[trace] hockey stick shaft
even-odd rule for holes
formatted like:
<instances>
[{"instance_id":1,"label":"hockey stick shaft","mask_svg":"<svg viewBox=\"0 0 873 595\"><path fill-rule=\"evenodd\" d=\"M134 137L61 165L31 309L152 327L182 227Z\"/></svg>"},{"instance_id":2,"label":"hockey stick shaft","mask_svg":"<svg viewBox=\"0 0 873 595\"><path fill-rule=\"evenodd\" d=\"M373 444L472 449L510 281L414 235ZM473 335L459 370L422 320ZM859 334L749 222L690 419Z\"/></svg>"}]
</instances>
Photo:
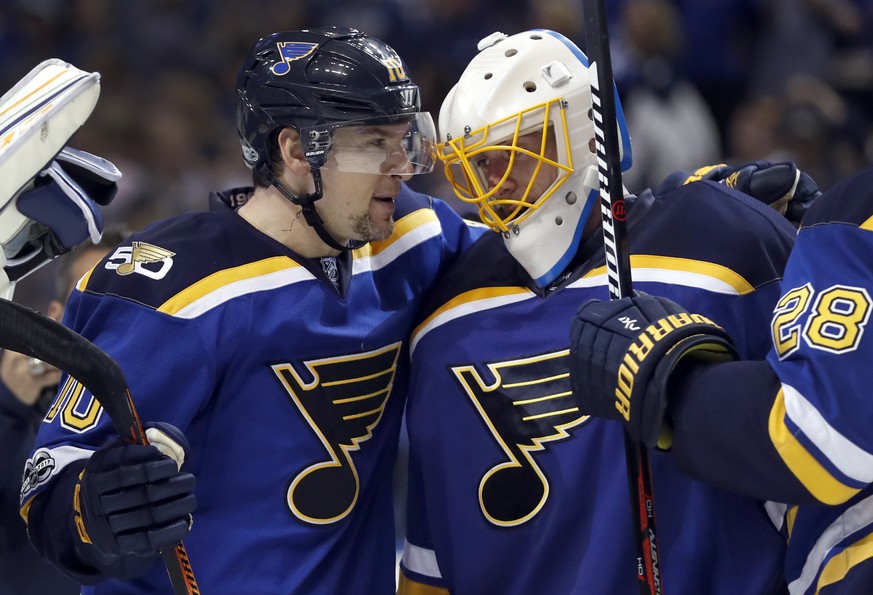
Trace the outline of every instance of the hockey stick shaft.
<instances>
[{"instance_id":1,"label":"hockey stick shaft","mask_svg":"<svg viewBox=\"0 0 873 595\"><path fill-rule=\"evenodd\" d=\"M633 295L620 158L615 95L609 47L609 39L604 0L583 0L583 6L588 57L596 68L590 69L593 113L599 175L602 223L608 280L611 300ZM637 575L640 581L640 592L646 595L663 595L659 563L654 501L648 452L625 432L624 441L637 555Z\"/></svg>"},{"instance_id":2,"label":"hockey stick shaft","mask_svg":"<svg viewBox=\"0 0 873 595\"><path fill-rule=\"evenodd\" d=\"M107 413L122 439L129 444L149 444L132 400L126 380L118 363L93 343L47 316L21 305L4 299L0 299L0 348L11 350L42 360L64 371L88 388ZM166 566L175 595L196 595L200 594L184 545L180 542L174 548L161 550L161 556Z\"/></svg>"}]
</instances>

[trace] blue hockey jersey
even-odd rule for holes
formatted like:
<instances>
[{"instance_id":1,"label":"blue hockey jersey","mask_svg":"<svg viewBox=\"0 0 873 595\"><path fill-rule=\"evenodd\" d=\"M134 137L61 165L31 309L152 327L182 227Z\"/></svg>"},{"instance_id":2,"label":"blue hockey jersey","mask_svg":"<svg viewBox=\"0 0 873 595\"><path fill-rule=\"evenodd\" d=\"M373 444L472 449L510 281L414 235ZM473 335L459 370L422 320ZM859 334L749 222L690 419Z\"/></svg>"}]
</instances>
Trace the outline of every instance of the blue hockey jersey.
<instances>
[{"instance_id":1,"label":"blue hockey jersey","mask_svg":"<svg viewBox=\"0 0 873 595\"><path fill-rule=\"evenodd\" d=\"M418 584L446 587L454 594L622 594L638 592L637 567L621 425L580 415L571 396L568 369L569 323L577 307L590 298L608 299L601 237L588 239L571 271L551 287L539 290L508 253L497 233L481 238L446 277L412 338L412 387L407 411L410 445L409 519L402 568L412 590ZM763 358L769 348L768 325L795 230L770 208L716 183L700 182L678 188L658 198L638 196L629 214L629 233L634 289L671 298L719 323L731 333L743 358ZM653 451L651 458L664 591L672 595L784 593L783 569L785 544L761 500L735 495L681 475L670 455Z\"/></svg>"},{"instance_id":2,"label":"blue hockey jersey","mask_svg":"<svg viewBox=\"0 0 873 595\"><path fill-rule=\"evenodd\" d=\"M681 442L674 444L674 454L690 465L693 474L746 493L803 503L788 510L785 527L789 537L786 572L791 594L853 595L873 592L873 433L870 429L873 403L868 396L873 346L865 331L873 308L873 191L873 169L867 169L834 186L814 203L805 216L785 271L782 290L770 323L772 348L765 361L733 363L707 367L683 385L683 413L697 423L680 423ZM716 413L711 404L730 399L732 404Z\"/></svg>"},{"instance_id":3,"label":"blue hockey jersey","mask_svg":"<svg viewBox=\"0 0 873 595\"><path fill-rule=\"evenodd\" d=\"M799 506L787 516L790 537L787 570L791 594L848 595L873 592L873 421L873 401L868 396L873 375L873 341L865 331L873 306L873 169L867 169L832 188L812 206L804 221L786 270L782 298L777 306L772 325L774 349L768 358L781 383L769 417L770 438L787 466L819 501L842 504L834 507Z\"/></svg>"},{"instance_id":4,"label":"blue hockey jersey","mask_svg":"<svg viewBox=\"0 0 873 595\"><path fill-rule=\"evenodd\" d=\"M213 196L210 212L181 215L134 235L81 280L68 305L65 323L112 355L122 366L142 421L170 421L184 432L193 449L185 465L197 478L195 523L185 542L199 585L203 593L393 593L396 567L391 480L408 376L407 341L423 294L431 289L440 271L479 235L445 204L404 187L396 201L396 232L386 241L372 243L339 258L341 285L334 287L318 260L306 260L257 230ZM72 378L65 378L41 429L22 489L23 514L28 514L32 501L114 436L110 421L88 391ZM168 593L167 575L157 558L152 571L132 581L107 580L84 593Z\"/></svg>"}]
</instances>

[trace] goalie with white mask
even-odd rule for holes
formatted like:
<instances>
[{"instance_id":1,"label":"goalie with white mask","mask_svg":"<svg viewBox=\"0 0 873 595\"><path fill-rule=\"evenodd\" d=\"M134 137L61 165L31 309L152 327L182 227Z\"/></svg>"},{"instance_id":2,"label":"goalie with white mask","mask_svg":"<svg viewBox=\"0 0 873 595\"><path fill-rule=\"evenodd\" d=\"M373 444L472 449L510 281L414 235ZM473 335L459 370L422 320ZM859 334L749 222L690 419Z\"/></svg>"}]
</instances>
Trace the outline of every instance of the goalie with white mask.
<instances>
[{"instance_id":1,"label":"goalie with white mask","mask_svg":"<svg viewBox=\"0 0 873 595\"><path fill-rule=\"evenodd\" d=\"M570 40L552 31L532 30L512 35L495 34L485 39L441 107L437 154L458 197L476 206L481 220L497 233L486 233L443 275L437 291L428 299L410 343L412 388L405 411L410 445L407 540L402 557L400 595L500 593L504 595L632 593L640 590L621 424L584 415L570 381L570 324L581 303L608 298L588 60ZM741 339L736 348L746 358L762 357L770 346L766 332L794 234L791 224L763 202L718 182L707 180L624 198L634 289L688 304ZM664 593L692 595L772 594L786 590L782 570L785 544L758 499L736 496L681 474L669 456L655 451L650 457L658 513L658 558ZM628 129L616 107L624 170L632 162Z\"/></svg>"},{"instance_id":2,"label":"goalie with white mask","mask_svg":"<svg viewBox=\"0 0 873 595\"><path fill-rule=\"evenodd\" d=\"M508 250L542 288L555 280L571 261L583 239L597 229L598 217L591 217L598 194L598 177L587 58L571 41L553 31L535 30L510 37L498 32L479 42L480 52L471 62L444 101L438 118L441 141L437 151L457 197L476 206L482 221L504 236ZM618 129L622 144L622 171L632 166L630 139L621 108L617 102Z\"/></svg>"}]
</instances>

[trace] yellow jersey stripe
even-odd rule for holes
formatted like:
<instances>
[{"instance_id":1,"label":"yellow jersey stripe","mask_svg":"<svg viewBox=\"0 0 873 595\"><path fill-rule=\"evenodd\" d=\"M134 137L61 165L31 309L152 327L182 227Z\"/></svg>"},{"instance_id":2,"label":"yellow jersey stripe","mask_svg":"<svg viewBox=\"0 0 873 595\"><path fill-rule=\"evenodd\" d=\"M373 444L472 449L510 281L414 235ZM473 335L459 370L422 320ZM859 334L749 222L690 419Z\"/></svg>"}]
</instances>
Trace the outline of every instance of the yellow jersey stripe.
<instances>
[{"instance_id":1,"label":"yellow jersey stripe","mask_svg":"<svg viewBox=\"0 0 873 595\"><path fill-rule=\"evenodd\" d=\"M96 269L96 265L85 273L81 279L76 284L75 288L81 292L84 291L87 286L91 276Z\"/></svg>"},{"instance_id":2,"label":"yellow jersey stripe","mask_svg":"<svg viewBox=\"0 0 873 595\"><path fill-rule=\"evenodd\" d=\"M184 309L207 297L212 293L238 282L255 281L260 277L280 272L303 268L299 264L285 256L277 256L235 267L218 271L193 284L175 295L161 305L157 310L170 315L177 315ZM257 283L253 283L237 291L233 295L239 295L260 289Z\"/></svg>"},{"instance_id":3,"label":"yellow jersey stripe","mask_svg":"<svg viewBox=\"0 0 873 595\"><path fill-rule=\"evenodd\" d=\"M861 224L860 228L862 229L869 230L873 230L873 217L869 217L865 222Z\"/></svg>"},{"instance_id":4,"label":"yellow jersey stripe","mask_svg":"<svg viewBox=\"0 0 873 595\"><path fill-rule=\"evenodd\" d=\"M432 209L426 208L422 208L411 213L403 217L395 222L394 231L390 237L383 241L371 242L357 249L353 250L352 254L355 259L375 256L389 248L401 238L410 232L421 226L438 221L438 217Z\"/></svg>"},{"instance_id":5,"label":"yellow jersey stripe","mask_svg":"<svg viewBox=\"0 0 873 595\"><path fill-rule=\"evenodd\" d=\"M832 505L841 503L846 501L857 493L859 489L845 485L830 474L803 446L790 431L785 423L786 411L783 389L780 388L770 412L769 421L769 430L770 438L778 453L790 470L815 498L826 504Z\"/></svg>"},{"instance_id":6,"label":"yellow jersey stripe","mask_svg":"<svg viewBox=\"0 0 873 595\"><path fill-rule=\"evenodd\" d=\"M841 515L820 530L813 546L804 548L807 554L800 573L788 584L790 593L812 593L812 587L816 587L816 593L825 586L839 581L846 576L852 567L856 567L871 557L871 538L870 533L873 526L873 495L841 510ZM842 552L843 542L850 536L858 541L847 545ZM831 557L832 551L836 553Z\"/></svg>"},{"instance_id":7,"label":"yellow jersey stripe","mask_svg":"<svg viewBox=\"0 0 873 595\"><path fill-rule=\"evenodd\" d=\"M19 513L24 522L28 524L28 519L29 511L33 503L35 496L28 498L20 509Z\"/></svg>"},{"instance_id":8,"label":"yellow jersey stripe","mask_svg":"<svg viewBox=\"0 0 873 595\"><path fill-rule=\"evenodd\" d=\"M838 582L844 578L852 568L873 557L873 534L870 534L848 547L838 554L834 556L827 562L823 568L816 586L815 594L818 594L824 587Z\"/></svg>"},{"instance_id":9,"label":"yellow jersey stripe","mask_svg":"<svg viewBox=\"0 0 873 595\"><path fill-rule=\"evenodd\" d=\"M786 526L789 540L793 531L794 525L798 511L798 506L792 506L786 511L785 518Z\"/></svg>"},{"instance_id":10,"label":"yellow jersey stripe","mask_svg":"<svg viewBox=\"0 0 873 595\"><path fill-rule=\"evenodd\" d=\"M729 268L715 263L684 258L649 255L631 255L630 260L633 281L658 281L704 288L727 293L746 294L754 291L754 287L742 276ZM580 281L570 285L589 285L583 280L591 280L596 277L606 276L606 265L588 272Z\"/></svg>"},{"instance_id":11,"label":"yellow jersey stripe","mask_svg":"<svg viewBox=\"0 0 873 595\"><path fill-rule=\"evenodd\" d=\"M410 250L440 236L442 232L442 227L436 214L431 209L421 209L401 219L395 226L395 233L387 240L380 242L373 242L353 252L353 263L352 274L357 275L376 271L388 265L401 257Z\"/></svg>"},{"instance_id":12,"label":"yellow jersey stripe","mask_svg":"<svg viewBox=\"0 0 873 595\"><path fill-rule=\"evenodd\" d=\"M782 382L783 395L787 417L822 454L845 476L862 484L870 484L873 480L873 455L860 447L834 428L819 410L797 388Z\"/></svg>"},{"instance_id":13,"label":"yellow jersey stripe","mask_svg":"<svg viewBox=\"0 0 873 595\"><path fill-rule=\"evenodd\" d=\"M447 589L416 582L405 576L401 570L399 577L397 595L450 595Z\"/></svg>"}]
</instances>

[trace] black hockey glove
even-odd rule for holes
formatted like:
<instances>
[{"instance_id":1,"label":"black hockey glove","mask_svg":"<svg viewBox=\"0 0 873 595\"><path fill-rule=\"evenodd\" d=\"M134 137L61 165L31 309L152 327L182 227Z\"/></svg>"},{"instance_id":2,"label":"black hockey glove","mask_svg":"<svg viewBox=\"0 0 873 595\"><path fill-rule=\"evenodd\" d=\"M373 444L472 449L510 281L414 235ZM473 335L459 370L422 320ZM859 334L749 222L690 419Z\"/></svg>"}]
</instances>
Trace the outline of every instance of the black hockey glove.
<instances>
[{"instance_id":1,"label":"black hockey glove","mask_svg":"<svg viewBox=\"0 0 873 595\"><path fill-rule=\"evenodd\" d=\"M74 490L74 522L80 545L76 549L88 551L89 543L97 552L102 563L123 555L152 556L161 549L178 543L190 530L190 515L196 508L194 475L180 471L181 461L188 446L183 434L169 423L151 424L147 432L151 445L125 445L115 442L96 451L87 463ZM172 458L162 453L174 451Z\"/></svg>"},{"instance_id":2,"label":"black hockey glove","mask_svg":"<svg viewBox=\"0 0 873 595\"><path fill-rule=\"evenodd\" d=\"M721 164L699 168L690 174L686 172L676 172L668 177L659 189L658 194L668 189L700 180L709 180L726 184L772 207L798 227L805 212L821 194L814 180L807 174L799 170L794 162L773 163L760 160L735 166Z\"/></svg>"},{"instance_id":3,"label":"black hockey glove","mask_svg":"<svg viewBox=\"0 0 873 595\"><path fill-rule=\"evenodd\" d=\"M672 444L672 429L664 423L668 394L668 380L682 358L689 356L711 361L728 361L737 358L731 338L723 329L702 315L690 313L671 300L639 293L633 297L605 302L591 299L580 307L571 327L570 370L571 387L582 413L623 422L634 441L666 449Z\"/></svg>"}]
</instances>

